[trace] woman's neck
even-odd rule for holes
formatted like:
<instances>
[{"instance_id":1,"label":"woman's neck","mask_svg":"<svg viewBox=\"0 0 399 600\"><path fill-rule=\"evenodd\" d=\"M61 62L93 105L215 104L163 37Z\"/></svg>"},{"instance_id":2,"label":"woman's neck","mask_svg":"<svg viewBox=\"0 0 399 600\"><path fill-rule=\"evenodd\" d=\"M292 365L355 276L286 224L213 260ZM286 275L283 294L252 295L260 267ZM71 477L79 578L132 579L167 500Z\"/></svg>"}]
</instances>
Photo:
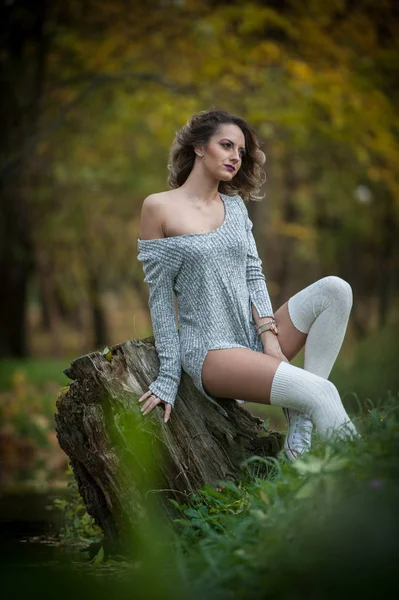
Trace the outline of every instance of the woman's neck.
<instances>
[{"instance_id":1,"label":"woman's neck","mask_svg":"<svg viewBox=\"0 0 399 600\"><path fill-rule=\"evenodd\" d=\"M197 201L205 204L214 202L218 197L219 193L218 191L219 181L209 177L204 173L203 169L196 168L194 167L185 182L180 188L187 196Z\"/></svg>"}]
</instances>

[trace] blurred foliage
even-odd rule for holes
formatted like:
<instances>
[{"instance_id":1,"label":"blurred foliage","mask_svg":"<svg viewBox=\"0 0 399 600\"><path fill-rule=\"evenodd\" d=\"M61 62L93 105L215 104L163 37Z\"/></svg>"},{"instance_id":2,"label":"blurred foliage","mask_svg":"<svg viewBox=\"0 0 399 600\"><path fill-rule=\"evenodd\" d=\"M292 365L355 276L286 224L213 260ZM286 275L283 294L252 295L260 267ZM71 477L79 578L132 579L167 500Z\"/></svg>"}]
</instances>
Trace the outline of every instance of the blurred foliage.
<instances>
[{"instance_id":1,"label":"blurred foliage","mask_svg":"<svg viewBox=\"0 0 399 600\"><path fill-rule=\"evenodd\" d=\"M53 502L53 506L61 512L63 522L58 535L64 544L73 543L73 544L80 543L86 545L90 542L97 542L101 540L103 536L102 530L95 524L94 520L88 513L82 498L79 493L72 469L69 464L66 474L68 479L68 485L69 491L68 498L56 498Z\"/></svg>"},{"instance_id":2,"label":"blurred foliage","mask_svg":"<svg viewBox=\"0 0 399 600\"><path fill-rule=\"evenodd\" d=\"M0 361L0 459L2 467L0 473L0 487L4 489L12 489L16 487L30 487L47 489L53 486L65 485L65 469L68 459L58 444L54 424L55 401L63 383L67 382L60 369L68 364L57 361L33 359L25 362L21 360Z\"/></svg>"},{"instance_id":3,"label":"blurred foliage","mask_svg":"<svg viewBox=\"0 0 399 600\"><path fill-rule=\"evenodd\" d=\"M358 338L398 316L391 314L397 293L399 205L398 87L396 73L399 66L397 9L392 1L349 3L342 0L279 3L258 1L154 0L144 5L135 1L89 0L83 3L53 1L42 19L46 30L39 113L33 130L22 140L17 138L6 159L17 161L28 151L29 163L24 186L35 265L30 294L46 307L47 326L56 327L59 320L68 319L80 331L83 313L91 310L100 343L107 343L96 319L104 301L103 292L131 286L137 289L139 305L146 306L141 267L135 259L141 203L147 194L166 189L168 151L175 132L193 112L213 106L223 107L248 119L256 129L268 155L266 199L256 210L255 228L261 256L268 258L264 265L275 308L292 293L324 274L337 274L347 279L355 290L354 329ZM19 98L28 91L26 79L18 81L19 70L13 73L14 93ZM27 45L32 74L37 67Z\"/></svg>"},{"instance_id":4,"label":"blurred foliage","mask_svg":"<svg viewBox=\"0 0 399 600\"><path fill-rule=\"evenodd\" d=\"M28 382L33 385L42 386L50 385L51 382L60 386L65 385L70 381L64 374L63 371L69 364L68 359L34 358L28 359L2 359L0 362L0 392L6 391L12 389L14 385L18 385L18 379L22 382Z\"/></svg>"},{"instance_id":5,"label":"blurred foliage","mask_svg":"<svg viewBox=\"0 0 399 600\"><path fill-rule=\"evenodd\" d=\"M143 519L141 535L147 534L143 547L135 546L135 557L129 560L105 556L100 550L91 562L87 558L68 564L49 564L26 570L24 582L16 580L21 566L12 555L0 563L3 584L22 594L24 586L28 586L32 597L40 596L45 580L47 586L58 585L60 597L83 592L89 584L88 597L107 598L111 589L114 598L131 597L132 589L137 597L172 598L266 598L286 599L299 598L352 598L359 593L366 599L374 597L376 588L380 593L391 594L396 588L396 565L399 557L397 504L399 488L398 452L399 430L398 395L386 394L380 401L362 412L355 421L362 437L352 441L323 443L315 435L312 451L294 463L269 459L249 459L243 464L244 474L241 482L220 481L214 486L206 486L191 495L183 506L173 501L177 514L176 519L166 528L158 529L158 520ZM267 478L261 475L266 466Z\"/></svg>"},{"instance_id":6,"label":"blurred foliage","mask_svg":"<svg viewBox=\"0 0 399 600\"><path fill-rule=\"evenodd\" d=\"M357 344L351 361L342 358L336 362L329 378L336 385L347 408L353 411L357 410L359 403L364 406L366 399L376 403L390 391L393 395L399 391L399 373L395 366L399 361L399 345L396 331L389 326L379 331L374 332Z\"/></svg>"},{"instance_id":7,"label":"blurred foliage","mask_svg":"<svg viewBox=\"0 0 399 600\"><path fill-rule=\"evenodd\" d=\"M218 489L206 488L191 498L192 508L182 510L184 518L178 519L179 537L176 543L186 549L188 571L186 575L194 593L206 595L212 593L212 598L259 598L269 596L274 598L319 597L333 598L338 588L345 598L362 589L368 598L367 585L379 583L384 591L393 588L392 570L399 553L397 537L399 523L395 506L398 495L398 395L388 394L356 420L363 437L355 442L323 444L316 440L312 452L302 459L290 464L270 460L268 479L256 478L243 486L221 483Z\"/></svg>"}]
</instances>

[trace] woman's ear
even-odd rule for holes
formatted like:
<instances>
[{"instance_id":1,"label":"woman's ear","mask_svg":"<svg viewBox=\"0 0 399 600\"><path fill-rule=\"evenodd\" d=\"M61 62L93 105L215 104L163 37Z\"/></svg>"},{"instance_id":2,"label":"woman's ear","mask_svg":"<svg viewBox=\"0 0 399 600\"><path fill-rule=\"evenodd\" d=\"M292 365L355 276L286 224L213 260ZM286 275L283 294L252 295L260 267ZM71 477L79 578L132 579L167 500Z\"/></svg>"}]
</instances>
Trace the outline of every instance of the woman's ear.
<instances>
[{"instance_id":1,"label":"woman's ear","mask_svg":"<svg viewBox=\"0 0 399 600\"><path fill-rule=\"evenodd\" d=\"M204 156L204 151L202 146L199 146L194 148L194 151L197 156L202 157Z\"/></svg>"}]
</instances>

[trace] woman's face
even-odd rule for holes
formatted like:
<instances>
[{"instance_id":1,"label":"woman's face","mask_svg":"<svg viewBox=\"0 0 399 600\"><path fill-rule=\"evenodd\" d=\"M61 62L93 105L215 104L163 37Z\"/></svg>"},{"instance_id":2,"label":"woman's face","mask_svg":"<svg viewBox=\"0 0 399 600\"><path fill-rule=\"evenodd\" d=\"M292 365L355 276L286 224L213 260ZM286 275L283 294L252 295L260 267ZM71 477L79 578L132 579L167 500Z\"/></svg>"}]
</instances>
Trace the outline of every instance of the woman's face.
<instances>
[{"instance_id":1,"label":"woman's face","mask_svg":"<svg viewBox=\"0 0 399 600\"><path fill-rule=\"evenodd\" d=\"M204 166L216 179L224 181L229 181L236 175L240 168L242 163L242 159L246 151L245 146L245 138L241 129L236 124L222 124L210 139L207 145L201 148L204 153L202 159Z\"/></svg>"}]
</instances>

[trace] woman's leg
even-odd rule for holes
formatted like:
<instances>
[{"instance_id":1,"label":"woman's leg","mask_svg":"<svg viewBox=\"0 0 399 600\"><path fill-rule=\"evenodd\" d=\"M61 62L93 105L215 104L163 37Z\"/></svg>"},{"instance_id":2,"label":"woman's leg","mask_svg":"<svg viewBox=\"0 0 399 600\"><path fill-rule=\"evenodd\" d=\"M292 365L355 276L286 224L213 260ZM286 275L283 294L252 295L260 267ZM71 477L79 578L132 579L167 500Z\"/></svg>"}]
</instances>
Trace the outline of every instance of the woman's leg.
<instances>
[{"instance_id":1,"label":"woman's leg","mask_svg":"<svg viewBox=\"0 0 399 600\"><path fill-rule=\"evenodd\" d=\"M280 333L279 338L281 349L290 361L295 355L305 343L304 369L326 379L329 375L342 345L348 322L353 300L351 287L347 282L337 276L329 276L321 279L305 288L290 298L275 314ZM310 448L312 425L310 418L304 414L294 409L284 409L289 427L289 431L285 443L285 450L288 458L295 458L301 453ZM295 334L291 331L295 328Z\"/></svg>"},{"instance_id":2,"label":"woman's leg","mask_svg":"<svg viewBox=\"0 0 399 600\"><path fill-rule=\"evenodd\" d=\"M275 405L301 411L310 417L324 438L328 437L347 424L350 434L356 434L356 430L345 411L335 386L327 380L276 358L245 348L209 350L203 364L202 379L205 390L212 395L223 398L240 398L247 401Z\"/></svg>"},{"instance_id":3,"label":"woman's leg","mask_svg":"<svg viewBox=\"0 0 399 600\"><path fill-rule=\"evenodd\" d=\"M281 361L276 358L245 348L225 348L209 350L203 363L202 372L202 381L205 391L214 397L232 399L239 398L247 402L254 402L262 404L269 404L271 388L274 375Z\"/></svg>"},{"instance_id":4,"label":"woman's leg","mask_svg":"<svg viewBox=\"0 0 399 600\"><path fill-rule=\"evenodd\" d=\"M302 412L310 418L315 425L321 437L325 439L335 436L344 438L358 436L357 431L346 412L341 401L338 391L332 382L286 362L282 361L275 373L270 394L270 404Z\"/></svg>"},{"instance_id":5,"label":"woman's leg","mask_svg":"<svg viewBox=\"0 0 399 600\"><path fill-rule=\"evenodd\" d=\"M291 321L299 331L307 334L304 355L304 369L327 379L330 373L343 343L353 302L352 288L344 279L334 276L327 276L306 287L288 300L288 309Z\"/></svg>"}]
</instances>

